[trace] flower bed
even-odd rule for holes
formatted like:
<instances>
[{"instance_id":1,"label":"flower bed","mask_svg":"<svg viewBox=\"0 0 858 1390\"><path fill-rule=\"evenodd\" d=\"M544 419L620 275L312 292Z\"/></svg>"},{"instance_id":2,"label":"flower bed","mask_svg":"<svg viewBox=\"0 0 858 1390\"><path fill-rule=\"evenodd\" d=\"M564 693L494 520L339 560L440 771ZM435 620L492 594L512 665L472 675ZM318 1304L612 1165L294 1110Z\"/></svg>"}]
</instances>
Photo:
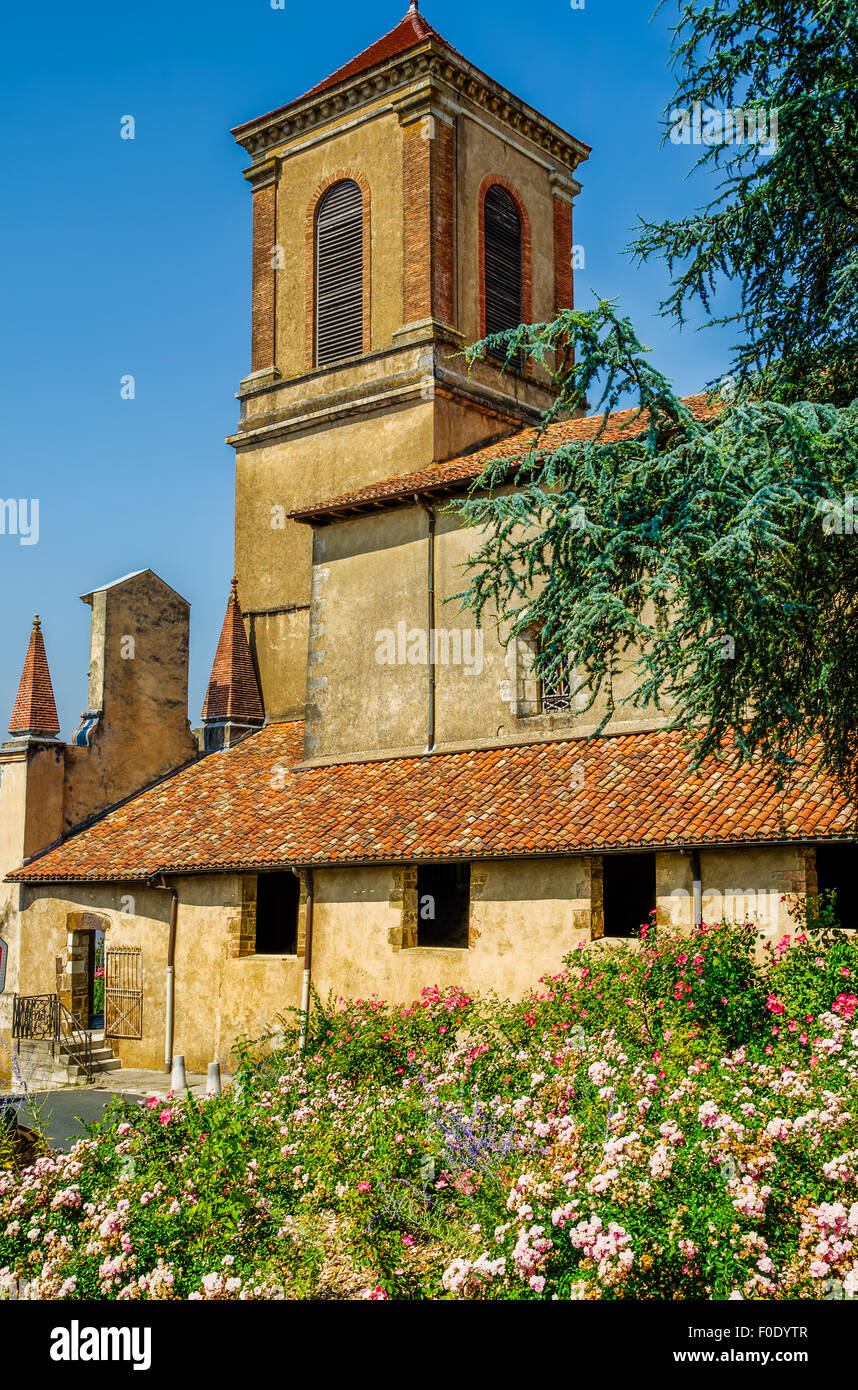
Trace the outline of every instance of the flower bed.
<instances>
[{"instance_id":1,"label":"flower bed","mask_svg":"<svg viewBox=\"0 0 858 1390\"><path fill-rule=\"evenodd\" d=\"M29 1279L33 1297L103 1299L176 1298L782 1299L853 1298L858 1292L858 1026L854 985L858 953L851 937L807 927L755 965L752 929L725 925L680 938L643 930L640 944L601 945L577 952L525 1002L513 1003L427 988L411 1006L343 1000L314 1010L306 1056L256 1043L242 1048L236 1084L215 1098L113 1105L103 1122L68 1155L47 1155L23 1172L0 1176L0 1288Z\"/></svg>"}]
</instances>

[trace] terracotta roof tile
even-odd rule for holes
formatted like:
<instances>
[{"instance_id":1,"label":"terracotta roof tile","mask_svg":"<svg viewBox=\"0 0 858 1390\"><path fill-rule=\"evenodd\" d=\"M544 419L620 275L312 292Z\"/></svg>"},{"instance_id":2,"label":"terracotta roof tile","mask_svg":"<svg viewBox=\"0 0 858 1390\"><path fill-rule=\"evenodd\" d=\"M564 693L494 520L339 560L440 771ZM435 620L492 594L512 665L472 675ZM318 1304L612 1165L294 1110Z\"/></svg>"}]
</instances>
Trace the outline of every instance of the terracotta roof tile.
<instances>
[{"instance_id":1,"label":"terracotta roof tile","mask_svg":"<svg viewBox=\"0 0 858 1390\"><path fill-rule=\"evenodd\" d=\"M311 522L398 501L411 500L413 493L452 492L461 490L478 478L488 463L521 458L537 437L537 430L529 427L475 452L410 473L395 476L343 495L319 501L289 513L294 519ZM599 415L577 418L552 424L543 431L540 453L547 454L562 445L587 442L598 433L604 418ZM636 408L612 413L611 421L602 436L605 443L636 437L646 426ZM684 398L684 403L701 420L715 418L724 408L706 393Z\"/></svg>"},{"instance_id":2,"label":"terracotta roof tile","mask_svg":"<svg viewBox=\"0 0 858 1390\"><path fill-rule=\"evenodd\" d=\"M442 858L459 859L594 852L651 846L724 845L761 840L855 838L857 816L843 794L820 774L805 773L788 792L779 791L764 774L713 761L692 775L681 733L662 731L391 759L302 769L303 724L269 724L225 752L207 756L80 831L9 878L20 881L129 880L156 874L247 870L291 864L326 864Z\"/></svg>"},{"instance_id":3,"label":"terracotta roof tile","mask_svg":"<svg viewBox=\"0 0 858 1390\"><path fill-rule=\"evenodd\" d=\"M237 580L233 578L231 591L202 712L202 720L225 719L263 721L264 713L238 599Z\"/></svg>"},{"instance_id":4,"label":"terracotta roof tile","mask_svg":"<svg viewBox=\"0 0 858 1390\"><path fill-rule=\"evenodd\" d=\"M60 729L46 652L39 618L36 614L9 727L11 734L39 733L56 736Z\"/></svg>"}]
</instances>

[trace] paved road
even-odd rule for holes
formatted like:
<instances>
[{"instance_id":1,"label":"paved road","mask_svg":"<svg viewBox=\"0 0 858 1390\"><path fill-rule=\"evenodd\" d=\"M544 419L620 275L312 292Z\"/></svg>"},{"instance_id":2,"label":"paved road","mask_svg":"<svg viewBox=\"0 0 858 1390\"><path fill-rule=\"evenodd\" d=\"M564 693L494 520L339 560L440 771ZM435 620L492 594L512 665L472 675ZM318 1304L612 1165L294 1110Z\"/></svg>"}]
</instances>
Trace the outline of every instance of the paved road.
<instances>
[{"instance_id":1,"label":"paved road","mask_svg":"<svg viewBox=\"0 0 858 1390\"><path fill-rule=\"evenodd\" d=\"M44 1125L46 1134L53 1147L68 1150L76 1140L84 1136L86 1131L81 1121L91 1123L99 1120L112 1097L111 1093L101 1090L96 1091L83 1088L35 1093L35 1102ZM25 1099L21 1105L19 1113L20 1122L26 1126L31 1124L31 1110ZM128 1098L136 1101L140 1098L135 1096Z\"/></svg>"},{"instance_id":2,"label":"paved road","mask_svg":"<svg viewBox=\"0 0 858 1390\"><path fill-rule=\"evenodd\" d=\"M56 1090L34 1093L34 1099L41 1115L47 1136L52 1146L65 1150L86 1133L82 1122L91 1123L98 1121L114 1095L120 1095L134 1103L155 1094L163 1097L169 1087L169 1076L162 1072L147 1072L128 1069L117 1073L106 1073L92 1086ZM188 1085L194 1095L200 1095L205 1091L206 1078L190 1072L187 1077ZM20 1124L30 1124L28 1102L23 1100L20 1110Z\"/></svg>"}]
</instances>

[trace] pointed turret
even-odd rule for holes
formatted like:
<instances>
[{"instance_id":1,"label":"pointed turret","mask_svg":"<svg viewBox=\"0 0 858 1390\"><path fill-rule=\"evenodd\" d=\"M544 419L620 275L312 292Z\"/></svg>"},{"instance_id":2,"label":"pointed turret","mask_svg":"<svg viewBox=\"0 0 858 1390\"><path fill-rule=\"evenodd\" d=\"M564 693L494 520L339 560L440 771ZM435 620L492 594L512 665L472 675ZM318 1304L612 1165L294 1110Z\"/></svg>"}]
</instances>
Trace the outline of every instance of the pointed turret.
<instances>
[{"instance_id":1,"label":"pointed turret","mask_svg":"<svg viewBox=\"0 0 858 1390\"><path fill-rule=\"evenodd\" d=\"M15 737L56 738L60 728L40 620L37 614L34 619L29 645L8 731Z\"/></svg>"},{"instance_id":2,"label":"pointed turret","mask_svg":"<svg viewBox=\"0 0 858 1390\"><path fill-rule=\"evenodd\" d=\"M264 712L238 598L237 579L233 578L230 596L202 712L204 728L204 747L206 751L229 747L264 722Z\"/></svg>"}]
</instances>

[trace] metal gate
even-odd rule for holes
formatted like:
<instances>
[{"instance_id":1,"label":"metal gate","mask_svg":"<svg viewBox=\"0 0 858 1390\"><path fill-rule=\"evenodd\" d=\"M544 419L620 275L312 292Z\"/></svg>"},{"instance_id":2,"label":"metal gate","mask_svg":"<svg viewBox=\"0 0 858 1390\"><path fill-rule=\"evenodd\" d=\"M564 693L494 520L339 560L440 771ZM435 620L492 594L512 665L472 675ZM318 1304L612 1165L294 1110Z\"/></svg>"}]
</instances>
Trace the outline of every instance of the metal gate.
<instances>
[{"instance_id":1,"label":"metal gate","mask_svg":"<svg viewBox=\"0 0 858 1390\"><path fill-rule=\"evenodd\" d=\"M141 1038L143 998L141 979L141 948L114 946L105 949L105 1036L119 1038Z\"/></svg>"}]
</instances>

